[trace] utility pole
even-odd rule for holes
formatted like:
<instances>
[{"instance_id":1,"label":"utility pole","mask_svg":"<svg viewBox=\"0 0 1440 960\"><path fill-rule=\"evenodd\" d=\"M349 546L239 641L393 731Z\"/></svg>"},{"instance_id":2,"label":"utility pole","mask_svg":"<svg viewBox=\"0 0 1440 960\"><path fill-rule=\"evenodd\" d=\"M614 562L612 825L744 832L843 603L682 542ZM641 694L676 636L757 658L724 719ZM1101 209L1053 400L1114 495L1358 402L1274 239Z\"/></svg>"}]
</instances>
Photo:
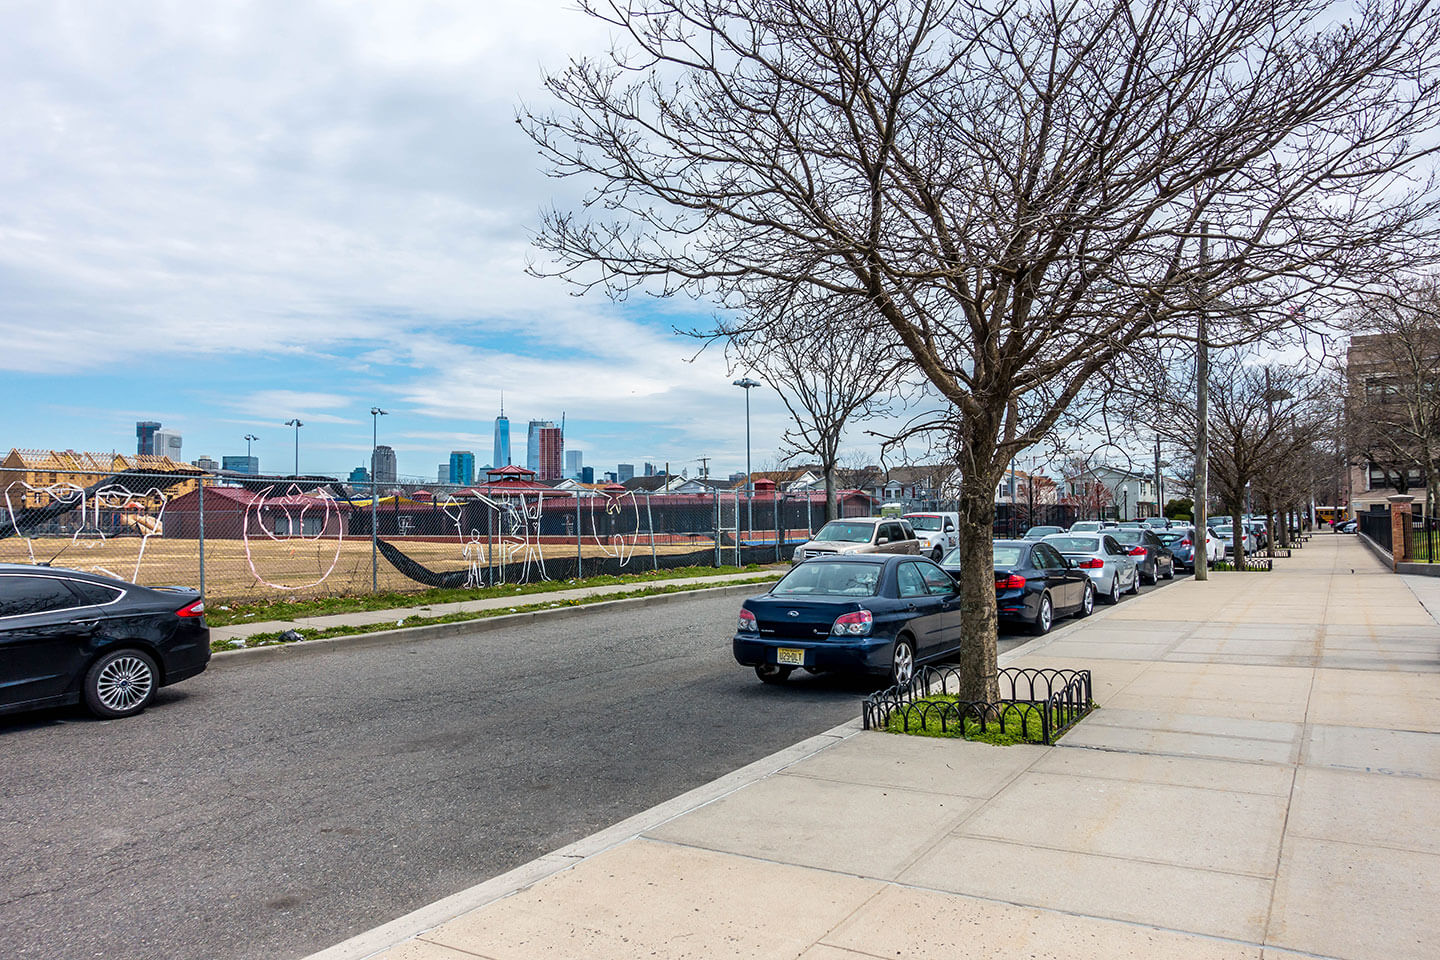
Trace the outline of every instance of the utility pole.
<instances>
[{"instance_id":1,"label":"utility pole","mask_svg":"<svg viewBox=\"0 0 1440 960\"><path fill-rule=\"evenodd\" d=\"M708 479L708 463L711 458L709 457L699 457L697 460L701 467L701 479Z\"/></svg>"},{"instance_id":2,"label":"utility pole","mask_svg":"<svg viewBox=\"0 0 1440 960\"><path fill-rule=\"evenodd\" d=\"M372 423L372 454L370 468L372 512L372 592L378 592L378 562L377 553L378 531L378 479L377 475L378 455L378 417L389 413L377 407L371 407Z\"/></svg>"},{"instance_id":3,"label":"utility pole","mask_svg":"<svg viewBox=\"0 0 1440 960\"><path fill-rule=\"evenodd\" d=\"M1208 266L1208 222L1201 222L1199 262L1201 269L1199 309L1197 319L1197 352L1196 369L1197 391L1197 428L1194 518L1195 523L1194 564L1194 576L1197 581L1208 581L1208 532L1207 528L1208 478L1208 346L1207 313L1208 283L1204 275Z\"/></svg>"}]
</instances>

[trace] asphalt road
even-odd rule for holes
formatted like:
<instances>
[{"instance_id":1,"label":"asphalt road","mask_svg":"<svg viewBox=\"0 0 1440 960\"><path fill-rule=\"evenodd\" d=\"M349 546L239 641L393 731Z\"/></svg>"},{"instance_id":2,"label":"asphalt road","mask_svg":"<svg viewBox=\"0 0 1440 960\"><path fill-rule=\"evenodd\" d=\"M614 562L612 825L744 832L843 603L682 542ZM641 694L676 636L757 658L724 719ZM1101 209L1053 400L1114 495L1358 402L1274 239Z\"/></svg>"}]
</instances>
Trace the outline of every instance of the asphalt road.
<instances>
[{"instance_id":1,"label":"asphalt road","mask_svg":"<svg viewBox=\"0 0 1440 960\"><path fill-rule=\"evenodd\" d=\"M522 630L219 667L160 693L155 705L139 716L105 724L72 710L0 718L0 863L0 957L16 960L67 958L281 958L305 955L500 873L858 715L860 701L876 682L798 674L786 686L765 686L733 662L728 647L739 598L698 595L659 606L597 609L589 617L531 624Z\"/></svg>"}]
</instances>

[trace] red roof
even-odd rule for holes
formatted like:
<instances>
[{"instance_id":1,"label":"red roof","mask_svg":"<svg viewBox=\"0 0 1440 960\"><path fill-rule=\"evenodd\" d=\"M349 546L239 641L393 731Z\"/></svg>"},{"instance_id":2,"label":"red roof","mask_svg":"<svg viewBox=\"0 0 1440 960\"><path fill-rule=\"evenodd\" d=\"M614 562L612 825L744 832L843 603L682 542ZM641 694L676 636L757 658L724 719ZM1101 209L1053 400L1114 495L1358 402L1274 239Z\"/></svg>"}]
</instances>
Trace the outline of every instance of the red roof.
<instances>
[{"instance_id":1,"label":"red roof","mask_svg":"<svg viewBox=\"0 0 1440 960\"><path fill-rule=\"evenodd\" d=\"M503 467L486 471L487 476L505 478L509 477L524 478L536 476L536 472L527 469L514 464Z\"/></svg>"}]
</instances>

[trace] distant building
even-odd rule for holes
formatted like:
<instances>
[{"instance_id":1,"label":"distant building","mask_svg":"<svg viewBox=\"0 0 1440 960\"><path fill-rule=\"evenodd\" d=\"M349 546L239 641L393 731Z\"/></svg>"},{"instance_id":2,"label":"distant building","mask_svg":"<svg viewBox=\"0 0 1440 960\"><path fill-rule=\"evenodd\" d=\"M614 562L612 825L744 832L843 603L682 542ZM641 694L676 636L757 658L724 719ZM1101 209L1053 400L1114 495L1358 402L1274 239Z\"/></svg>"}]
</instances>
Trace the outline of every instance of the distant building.
<instances>
[{"instance_id":1,"label":"distant building","mask_svg":"<svg viewBox=\"0 0 1440 960\"><path fill-rule=\"evenodd\" d=\"M193 462L193 465L201 469L212 472L221 469L221 464L212 458L203 455Z\"/></svg>"},{"instance_id":2,"label":"distant building","mask_svg":"<svg viewBox=\"0 0 1440 960\"><path fill-rule=\"evenodd\" d=\"M565 476L569 478L580 479L583 467L583 451L579 450L567 450L565 453Z\"/></svg>"},{"instance_id":3,"label":"distant building","mask_svg":"<svg viewBox=\"0 0 1440 960\"><path fill-rule=\"evenodd\" d=\"M349 483L354 484L368 484L370 481L368 470L362 465L354 468L350 473L348 479Z\"/></svg>"},{"instance_id":4,"label":"distant building","mask_svg":"<svg viewBox=\"0 0 1440 960\"><path fill-rule=\"evenodd\" d=\"M449 463L449 470L447 482L451 484L469 486L475 482L475 458L473 452L466 450L451 451Z\"/></svg>"},{"instance_id":5,"label":"distant building","mask_svg":"<svg viewBox=\"0 0 1440 960\"><path fill-rule=\"evenodd\" d=\"M557 481L563 478L562 466L563 458L563 431L553 425L541 428L539 435L539 466L536 477L543 481Z\"/></svg>"},{"instance_id":6,"label":"distant building","mask_svg":"<svg viewBox=\"0 0 1440 960\"><path fill-rule=\"evenodd\" d=\"M656 469L654 464L650 462L644 462L643 467L643 475L647 477L655 476L656 472Z\"/></svg>"},{"instance_id":7,"label":"distant building","mask_svg":"<svg viewBox=\"0 0 1440 960\"><path fill-rule=\"evenodd\" d=\"M161 423L153 421L136 421L137 455L156 455L154 435L161 427Z\"/></svg>"},{"instance_id":8,"label":"distant building","mask_svg":"<svg viewBox=\"0 0 1440 960\"><path fill-rule=\"evenodd\" d=\"M227 456L222 456L222 469L228 471L250 475L256 475L260 474L259 463L259 458L254 456Z\"/></svg>"},{"instance_id":9,"label":"distant building","mask_svg":"<svg viewBox=\"0 0 1440 960\"><path fill-rule=\"evenodd\" d=\"M154 445L154 455L167 457L176 462L183 462L182 452L182 436L179 431L166 428L159 428L154 433L153 439Z\"/></svg>"},{"instance_id":10,"label":"distant building","mask_svg":"<svg viewBox=\"0 0 1440 960\"><path fill-rule=\"evenodd\" d=\"M10 490L13 483L19 483L29 487L16 490L18 498L10 502L14 508L28 508L42 506L52 502L49 487L59 483L72 483L83 488L91 487L124 471L163 474L184 479L166 484L167 495L175 497L196 489L202 471L194 466L160 456L78 452L73 450L43 450L14 448L0 462L0 490Z\"/></svg>"},{"instance_id":11,"label":"distant building","mask_svg":"<svg viewBox=\"0 0 1440 960\"><path fill-rule=\"evenodd\" d=\"M375 448L372 458L372 467L376 482L383 484L394 484L397 479L397 465L395 452L389 445L379 445Z\"/></svg>"},{"instance_id":12,"label":"distant building","mask_svg":"<svg viewBox=\"0 0 1440 960\"><path fill-rule=\"evenodd\" d=\"M619 482L617 473L614 471L608 471L604 474L604 478L607 483L615 483Z\"/></svg>"},{"instance_id":13,"label":"distant building","mask_svg":"<svg viewBox=\"0 0 1440 960\"><path fill-rule=\"evenodd\" d=\"M438 464L437 473L437 482L443 484L449 482L449 475L450 465L447 463Z\"/></svg>"},{"instance_id":14,"label":"distant building","mask_svg":"<svg viewBox=\"0 0 1440 960\"><path fill-rule=\"evenodd\" d=\"M512 463L511 456L510 424L508 419L504 414L502 405L501 414L495 419L494 432L492 466L496 468L507 466Z\"/></svg>"},{"instance_id":15,"label":"distant building","mask_svg":"<svg viewBox=\"0 0 1440 960\"><path fill-rule=\"evenodd\" d=\"M545 420L533 420L529 422L527 441L527 461L526 468L538 474L540 473L540 430L550 428L555 428L555 424L551 421Z\"/></svg>"},{"instance_id":16,"label":"distant building","mask_svg":"<svg viewBox=\"0 0 1440 960\"><path fill-rule=\"evenodd\" d=\"M615 475L620 483L624 483L635 476L635 468L633 464L620 463L617 467L617 471Z\"/></svg>"},{"instance_id":17,"label":"distant building","mask_svg":"<svg viewBox=\"0 0 1440 960\"><path fill-rule=\"evenodd\" d=\"M582 483L589 484L593 484L595 480L594 468L587 466L581 468L579 479Z\"/></svg>"}]
</instances>

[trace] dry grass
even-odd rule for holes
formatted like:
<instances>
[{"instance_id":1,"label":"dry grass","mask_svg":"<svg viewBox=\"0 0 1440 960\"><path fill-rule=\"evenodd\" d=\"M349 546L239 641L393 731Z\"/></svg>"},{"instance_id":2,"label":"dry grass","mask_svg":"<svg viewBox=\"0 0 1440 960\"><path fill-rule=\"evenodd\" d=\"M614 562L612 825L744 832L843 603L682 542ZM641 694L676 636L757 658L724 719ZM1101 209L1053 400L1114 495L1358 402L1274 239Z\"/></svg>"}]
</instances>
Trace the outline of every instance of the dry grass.
<instances>
[{"instance_id":1,"label":"dry grass","mask_svg":"<svg viewBox=\"0 0 1440 960\"><path fill-rule=\"evenodd\" d=\"M242 540L207 540L205 546L206 593L209 598L242 600L278 597L306 598L367 593L371 590L371 545L369 540L299 540L251 542L249 560ZM199 586L199 544L193 540L151 538L136 569L141 543L138 538L115 538L93 546L60 538L43 538L32 541L35 561L46 561L56 554L55 566L105 572L143 584ZM460 543L402 542L399 548L418 562L436 571L463 570L468 564ZM400 574L380 555L377 567L379 590L393 592L419 592L429 588ZM13 537L0 540L0 562L32 562L26 541ZM651 569L650 545L643 539L636 547L626 567L639 571ZM546 544L536 548L544 558L574 558L575 545ZM656 546L657 555L683 554L713 546L703 542ZM582 545L582 559L601 558L612 554L591 541ZM523 553L517 553L512 562L523 561Z\"/></svg>"}]
</instances>

